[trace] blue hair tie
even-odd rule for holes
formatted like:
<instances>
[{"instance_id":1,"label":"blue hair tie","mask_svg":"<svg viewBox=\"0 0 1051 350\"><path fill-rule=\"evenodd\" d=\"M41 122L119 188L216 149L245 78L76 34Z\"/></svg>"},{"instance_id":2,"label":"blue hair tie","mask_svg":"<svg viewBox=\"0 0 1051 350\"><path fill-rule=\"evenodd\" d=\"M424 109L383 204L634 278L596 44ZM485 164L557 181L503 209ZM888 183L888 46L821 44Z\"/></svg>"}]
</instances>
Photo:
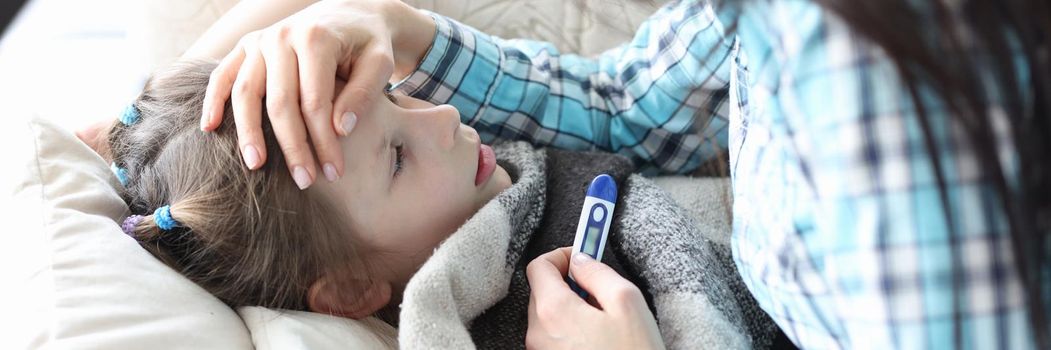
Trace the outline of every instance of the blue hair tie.
<instances>
[{"instance_id":1,"label":"blue hair tie","mask_svg":"<svg viewBox=\"0 0 1051 350\"><path fill-rule=\"evenodd\" d=\"M140 116L140 112L133 102L127 106L122 114L119 119L124 125L129 126L135 123L139 120Z\"/></svg>"},{"instance_id":2,"label":"blue hair tie","mask_svg":"<svg viewBox=\"0 0 1051 350\"><path fill-rule=\"evenodd\" d=\"M174 228L180 224L172 218L171 213L171 209L169 205L165 205L156 209L154 213L154 220L158 227L165 231L170 230Z\"/></svg>"},{"instance_id":3,"label":"blue hair tie","mask_svg":"<svg viewBox=\"0 0 1051 350\"><path fill-rule=\"evenodd\" d=\"M127 175L127 171L119 166L114 162L111 165L111 169L118 179L122 186L127 186L128 180Z\"/></svg>"}]
</instances>

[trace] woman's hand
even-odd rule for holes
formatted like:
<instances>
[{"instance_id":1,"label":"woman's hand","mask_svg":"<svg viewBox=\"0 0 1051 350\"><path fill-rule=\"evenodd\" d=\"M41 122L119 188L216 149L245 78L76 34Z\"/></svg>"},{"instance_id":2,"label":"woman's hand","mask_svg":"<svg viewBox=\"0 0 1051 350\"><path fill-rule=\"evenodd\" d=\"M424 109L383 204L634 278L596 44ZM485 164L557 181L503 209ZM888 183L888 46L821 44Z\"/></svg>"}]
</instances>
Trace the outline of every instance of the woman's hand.
<instances>
[{"instance_id":1,"label":"woman's hand","mask_svg":"<svg viewBox=\"0 0 1051 350\"><path fill-rule=\"evenodd\" d=\"M265 163L267 156L262 129L262 101L265 95L269 119L291 174L301 190L309 187L317 177L316 159L321 162L325 177L333 181L343 174L344 162L338 137L350 134L358 115L368 112L395 71L401 74L409 74L430 45L435 28L430 17L398 1L388 0L356 0L352 1L327 1L316 3L271 26L244 36L233 51L226 56L212 74L205 96L201 127L205 131L214 130L221 123L227 98L231 101L243 160L250 169L257 169ZM349 81L337 97L334 90L336 76Z\"/></svg>"},{"instance_id":2,"label":"woman's hand","mask_svg":"<svg viewBox=\"0 0 1051 350\"><path fill-rule=\"evenodd\" d=\"M570 257L571 249L566 247L551 251L533 260L527 267L527 276L531 289L526 347L532 349L663 349L663 343L653 318L638 288L606 265L580 253ZM589 304L572 291L563 279L571 269L574 280L592 296L595 305Z\"/></svg>"}]
</instances>

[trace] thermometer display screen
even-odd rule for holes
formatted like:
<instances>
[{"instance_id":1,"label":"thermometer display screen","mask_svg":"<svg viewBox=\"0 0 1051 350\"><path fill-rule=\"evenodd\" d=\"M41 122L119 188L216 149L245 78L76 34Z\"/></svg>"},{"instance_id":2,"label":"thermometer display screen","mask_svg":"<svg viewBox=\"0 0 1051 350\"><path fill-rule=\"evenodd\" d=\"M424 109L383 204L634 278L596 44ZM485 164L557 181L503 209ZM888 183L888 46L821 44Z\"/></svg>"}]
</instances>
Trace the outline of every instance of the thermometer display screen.
<instances>
[{"instance_id":1,"label":"thermometer display screen","mask_svg":"<svg viewBox=\"0 0 1051 350\"><path fill-rule=\"evenodd\" d=\"M598 227L588 227L586 232L585 239L582 246L582 251L591 255L594 256L598 253L598 244L601 237L601 229Z\"/></svg>"}]
</instances>

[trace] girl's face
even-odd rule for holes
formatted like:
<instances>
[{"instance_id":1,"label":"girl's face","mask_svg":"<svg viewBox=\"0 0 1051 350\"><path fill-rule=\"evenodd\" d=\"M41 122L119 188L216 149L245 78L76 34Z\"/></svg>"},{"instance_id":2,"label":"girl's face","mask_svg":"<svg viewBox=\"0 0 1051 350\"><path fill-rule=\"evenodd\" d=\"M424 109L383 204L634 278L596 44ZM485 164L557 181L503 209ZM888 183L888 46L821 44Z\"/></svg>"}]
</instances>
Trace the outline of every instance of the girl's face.
<instances>
[{"instance_id":1,"label":"girl's face","mask_svg":"<svg viewBox=\"0 0 1051 350\"><path fill-rule=\"evenodd\" d=\"M387 97L378 95L372 112L359 116L356 126L348 136L341 139L345 163L344 175L336 182L318 181L313 187L342 209L352 225L351 231L357 241L364 244L363 250L381 270L376 273L401 287L428 257L436 246L455 231L486 203L512 184L509 175L503 168L496 166L491 152L481 145L478 133L472 128L461 123L458 111L450 105L436 106L425 101L402 95Z\"/></svg>"}]
</instances>

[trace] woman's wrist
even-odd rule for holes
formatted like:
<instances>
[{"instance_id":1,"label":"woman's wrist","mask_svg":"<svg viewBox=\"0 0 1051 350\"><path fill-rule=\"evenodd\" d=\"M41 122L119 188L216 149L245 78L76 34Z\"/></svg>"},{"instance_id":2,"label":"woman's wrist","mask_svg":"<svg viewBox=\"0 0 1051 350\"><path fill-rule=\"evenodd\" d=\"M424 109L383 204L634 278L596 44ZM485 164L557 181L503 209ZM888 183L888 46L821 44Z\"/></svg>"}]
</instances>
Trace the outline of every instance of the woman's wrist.
<instances>
[{"instance_id":1,"label":"woman's wrist","mask_svg":"<svg viewBox=\"0 0 1051 350\"><path fill-rule=\"evenodd\" d=\"M392 79L399 80L414 72L432 44L435 35L436 27L433 19L427 14L399 1L390 1L384 10L384 14L390 26L395 66Z\"/></svg>"}]
</instances>

